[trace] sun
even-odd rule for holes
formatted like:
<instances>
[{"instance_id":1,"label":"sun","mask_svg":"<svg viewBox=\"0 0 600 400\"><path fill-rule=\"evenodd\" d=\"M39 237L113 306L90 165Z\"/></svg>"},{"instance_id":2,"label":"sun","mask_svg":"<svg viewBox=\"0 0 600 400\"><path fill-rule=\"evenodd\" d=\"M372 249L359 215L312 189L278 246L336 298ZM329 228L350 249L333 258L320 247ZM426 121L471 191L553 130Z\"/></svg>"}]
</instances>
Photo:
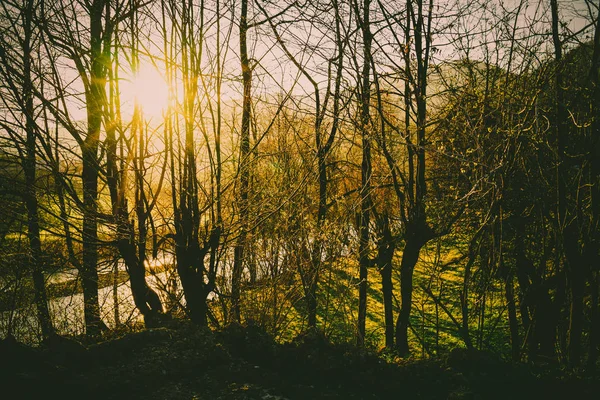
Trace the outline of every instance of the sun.
<instances>
[{"instance_id":1,"label":"sun","mask_svg":"<svg viewBox=\"0 0 600 400\"><path fill-rule=\"evenodd\" d=\"M133 112L133 108L135 103L139 104L142 109L144 117L149 120L162 118L164 111L167 109L169 97L169 87L164 77L153 65L147 64L141 64L138 72L130 78L123 81L121 85L121 97L124 108Z\"/></svg>"}]
</instances>

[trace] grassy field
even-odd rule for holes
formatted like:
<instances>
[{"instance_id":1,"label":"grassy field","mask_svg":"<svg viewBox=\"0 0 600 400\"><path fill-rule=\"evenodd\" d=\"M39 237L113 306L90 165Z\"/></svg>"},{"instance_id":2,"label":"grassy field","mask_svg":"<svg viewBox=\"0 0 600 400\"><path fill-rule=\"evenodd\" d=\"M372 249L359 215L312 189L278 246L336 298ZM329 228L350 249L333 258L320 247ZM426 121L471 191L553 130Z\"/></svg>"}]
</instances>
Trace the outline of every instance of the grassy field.
<instances>
[{"instance_id":1,"label":"grassy field","mask_svg":"<svg viewBox=\"0 0 600 400\"><path fill-rule=\"evenodd\" d=\"M414 275L414 289L409 338L414 357L427 357L444 354L454 347L465 345L459 333L461 318L460 294L462 290L465 260L461 246L446 246L442 243L434 243L422 250ZM318 326L329 339L336 343L352 343L355 339L358 303L358 264L355 259L343 258L333 264L325 266L320 274L318 297ZM244 316L266 327L279 341L285 342L306 329L306 310L300 278L296 274L293 279L282 282L267 282L247 290L244 296ZM469 294L469 326L471 339L475 346L505 355L510 349L505 310L505 300L495 279L489 279L489 295L484 299L471 290ZM384 347L384 310L381 277L376 267L369 269L366 332L365 342L370 349L379 350ZM402 252L396 251L393 276L394 294L394 320L400 308L400 275L399 268ZM478 271L474 268L475 279L483 279L477 276ZM485 300L485 310L481 306Z\"/></svg>"}]
</instances>

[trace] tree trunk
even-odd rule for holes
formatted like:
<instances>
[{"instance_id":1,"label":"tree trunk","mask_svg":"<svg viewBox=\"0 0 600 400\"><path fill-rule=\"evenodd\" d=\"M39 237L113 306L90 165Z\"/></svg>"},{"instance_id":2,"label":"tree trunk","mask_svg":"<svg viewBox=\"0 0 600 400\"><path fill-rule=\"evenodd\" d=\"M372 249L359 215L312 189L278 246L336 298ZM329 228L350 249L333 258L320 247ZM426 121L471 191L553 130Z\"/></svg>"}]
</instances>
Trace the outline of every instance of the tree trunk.
<instances>
[{"instance_id":1,"label":"tree trunk","mask_svg":"<svg viewBox=\"0 0 600 400\"><path fill-rule=\"evenodd\" d=\"M23 94L26 122L26 154L22 164L25 177L25 191L24 195L27 211L28 238L30 247L29 260L32 270L32 275L35 293L34 298L43 339L49 339L54 333L49 310L43 270L42 250L41 245L36 184L36 129L33 117L34 112L33 97L33 87L31 74L32 40L32 21L34 10L33 0L28 0L26 4L24 27L23 54Z\"/></svg>"},{"instance_id":2,"label":"tree trunk","mask_svg":"<svg viewBox=\"0 0 600 400\"><path fill-rule=\"evenodd\" d=\"M568 117L565 102L563 82L563 75L562 44L560 40L558 6L557 0L551 0L552 32L555 56L555 121L557 164L557 169L558 227L565 253L568 282L571 298L569 313L568 348L569 364L574 367L579 366L581 359L581 340L583 325L583 299L585 284L585 278L584 265L581 260L578 242L579 234L576 224L572 219L567 204L567 185L569 178L568 165L569 157L566 153L566 144L568 140L568 133L566 124Z\"/></svg>"},{"instance_id":3,"label":"tree trunk","mask_svg":"<svg viewBox=\"0 0 600 400\"><path fill-rule=\"evenodd\" d=\"M419 257L420 251L423 245L415 237L407 238L401 262L401 308L396 323L396 348L400 356L405 356L409 354L408 335L409 321L412 305L413 283L413 272Z\"/></svg>"},{"instance_id":4,"label":"tree trunk","mask_svg":"<svg viewBox=\"0 0 600 400\"><path fill-rule=\"evenodd\" d=\"M240 151L239 160L240 178L239 199L238 203L239 209L239 223L240 229L234 251L234 258L232 276L232 315L237 322L241 321L240 304L240 292L241 278L243 270L244 252L246 244L248 216L249 174L250 134L251 102L251 93L252 73L249 61L247 47L247 41L248 23L247 19L248 5L248 0L241 0L240 31L240 56L242 73L243 91L242 120L240 139Z\"/></svg>"},{"instance_id":5,"label":"tree trunk","mask_svg":"<svg viewBox=\"0 0 600 400\"><path fill-rule=\"evenodd\" d=\"M314 265L314 259L311 267L312 271L309 272L307 293L306 294L307 302L308 320L308 324L309 328L315 329L317 325L317 285L318 280L317 273L319 265Z\"/></svg>"},{"instance_id":6,"label":"tree trunk","mask_svg":"<svg viewBox=\"0 0 600 400\"><path fill-rule=\"evenodd\" d=\"M463 285L460 296L461 308L461 327L463 334L466 339L467 348L472 349L472 343L470 338L469 321L469 309L468 305L469 297L469 288L471 276L471 271L475 256L473 247L473 243L469 249L469 255L468 260L466 265L463 280Z\"/></svg>"},{"instance_id":7,"label":"tree trunk","mask_svg":"<svg viewBox=\"0 0 600 400\"><path fill-rule=\"evenodd\" d=\"M394 346L394 330L393 307L393 289L392 274L393 264L392 264L395 245L392 241L381 245L380 246L378 260L382 282L382 289L384 308L385 334L385 345L387 349L392 349Z\"/></svg>"},{"instance_id":8,"label":"tree trunk","mask_svg":"<svg viewBox=\"0 0 600 400\"><path fill-rule=\"evenodd\" d=\"M99 174L98 149L105 94L105 67L102 57L103 28L102 23L105 0L95 0L92 4L90 10L90 25L91 43L90 62L91 66L90 75L90 84L86 91L87 115L87 135L81 147L82 155L83 211L83 228L82 232L83 248L83 254L81 275L84 300L84 316L87 335L96 336L106 328L100 317L98 290L98 275L97 271L98 259L98 224L97 220L98 208L98 178Z\"/></svg>"},{"instance_id":9,"label":"tree trunk","mask_svg":"<svg viewBox=\"0 0 600 400\"><path fill-rule=\"evenodd\" d=\"M363 55L361 99L360 101L361 109L362 160L361 167L361 179L360 202L361 202L359 252L359 296L357 346L363 346L365 337L367 305L368 267L370 263L369 256L369 233L371 198L371 179L372 173L370 127L370 91L371 43L372 39L370 28L370 0L364 0L362 20L358 23L362 31L363 43Z\"/></svg>"},{"instance_id":10,"label":"tree trunk","mask_svg":"<svg viewBox=\"0 0 600 400\"><path fill-rule=\"evenodd\" d=\"M577 241L578 234L575 226L571 224L564 230L565 252L567 260L567 270L571 297L568 338L568 344L569 364L573 367L579 366L581 359L581 349L582 345L581 341L584 317L583 313L584 309L584 302L585 280L584 263L580 256Z\"/></svg>"},{"instance_id":11,"label":"tree trunk","mask_svg":"<svg viewBox=\"0 0 600 400\"><path fill-rule=\"evenodd\" d=\"M317 325L317 310L318 306L317 297L317 292L319 276L319 271L321 266L323 250L323 241L321 238L327 210L327 185L328 181L327 177L326 158L327 148L321 148L320 137L320 123L316 123L316 127L318 167L319 191L319 205L317 215L317 236L314 241L310 264L310 268L305 279L308 285L305 291L305 295L307 299L308 323L309 328L315 329Z\"/></svg>"},{"instance_id":12,"label":"tree trunk","mask_svg":"<svg viewBox=\"0 0 600 400\"><path fill-rule=\"evenodd\" d=\"M186 301L186 306L189 317L194 323L200 326L207 326L207 315L206 296L203 295L204 291L196 269L198 258L196 250L182 248L182 246L178 246L176 251L177 265L177 271L181 281Z\"/></svg>"},{"instance_id":13,"label":"tree trunk","mask_svg":"<svg viewBox=\"0 0 600 400\"><path fill-rule=\"evenodd\" d=\"M600 18L597 18L594 36L594 49L590 71L591 82L593 89L592 111L594 116L591 133L592 137L589 155L591 190L591 207L592 213L590 235L587 254L591 299L591 326L587 366L589 370L595 371L599 353L600 339L600 311L599 307L600 263Z\"/></svg>"},{"instance_id":14,"label":"tree trunk","mask_svg":"<svg viewBox=\"0 0 600 400\"><path fill-rule=\"evenodd\" d=\"M195 32L195 24L204 29L204 12L202 8L198 22L194 14L194 9L189 1L182 9L181 44L181 72L183 83L183 116L185 128L185 141L183 157L175 157L173 142L174 129L169 121L170 134L169 151L171 157L172 197L174 211L175 237L175 251L177 267L186 301L186 309L191 321L200 326L207 326L208 314L207 295L214 289L214 251L218 246L220 238L220 230L214 228L208 240L201 238L201 226L204 222L199 203L199 184L197 174L195 143L195 134L197 111L198 82L201 62L199 46L203 45L204 31ZM205 257L211 251L211 270L205 271ZM176 187L175 164L176 158L179 163L179 187Z\"/></svg>"},{"instance_id":15,"label":"tree trunk","mask_svg":"<svg viewBox=\"0 0 600 400\"><path fill-rule=\"evenodd\" d=\"M103 324L100 315L98 288L98 275L97 271L98 257L97 206L97 183L98 175L96 158L97 154L97 146L94 142L86 140L83 152L83 170L82 175L84 195L83 232L83 254L81 275L84 300L84 315L87 335L96 336L103 330Z\"/></svg>"},{"instance_id":16,"label":"tree trunk","mask_svg":"<svg viewBox=\"0 0 600 400\"><path fill-rule=\"evenodd\" d=\"M598 358L598 346L600 346L600 314L598 292L600 268L600 18L596 18L596 29L594 33L594 52L592 56L592 65L590 69L590 75L594 96L592 102L592 110L594 118L592 125L592 137L589 155L590 171L590 179L592 183L590 208L592 212L590 235L587 253L588 267L591 297L591 327L589 345L589 351L587 365L590 370L595 371Z\"/></svg>"},{"instance_id":17,"label":"tree trunk","mask_svg":"<svg viewBox=\"0 0 600 400\"><path fill-rule=\"evenodd\" d=\"M157 293L148 286L145 277L145 267L142 261L135 255L136 247L133 241L133 237L127 238L127 233L121 232L121 236L118 241L119 252L125 263L129 276L132 294L134 303L144 318L145 324L147 328L155 327L159 325L159 316L163 311L162 303ZM118 230L124 229L121 225ZM122 220L119 224L124 224Z\"/></svg>"},{"instance_id":18,"label":"tree trunk","mask_svg":"<svg viewBox=\"0 0 600 400\"><path fill-rule=\"evenodd\" d=\"M520 362L520 340L519 335L517 315L515 301L514 290L513 275L512 271L509 271L505 279L505 297L507 304L509 321L511 345L512 362Z\"/></svg>"},{"instance_id":19,"label":"tree trunk","mask_svg":"<svg viewBox=\"0 0 600 400\"><path fill-rule=\"evenodd\" d=\"M433 3L429 4L428 11L423 11L423 2L418 2L416 11L412 2L408 0L405 33L407 40L410 36L411 19L414 25L414 47L416 59L416 80L406 80L405 87L405 123L407 143L409 172L406 190L409 199L406 214L406 220L405 247L401 264L401 309L396 324L396 347L399 355L404 356L409 353L408 338L408 330L412 305L413 279L414 269L419 257L421 248L435 237L436 233L428 226L425 199L427 193L425 148L427 147L426 134L427 102L427 78L431 40L431 24ZM416 106L416 143L412 144L410 132L411 89L408 84L412 83ZM410 50L405 53L406 72L411 70Z\"/></svg>"},{"instance_id":20,"label":"tree trunk","mask_svg":"<svg viewBox=\"0 0 600 400\"><path fill-rule=\"evenodd\" d=\"M591 326L589 338L589 350L587 362L587 369L590 371L595 371L598 358L600 339L600 321L599 298L599 284L597 272L592 272L592 276L590 280L591 304Z\"/></svg>"}]
</instances>

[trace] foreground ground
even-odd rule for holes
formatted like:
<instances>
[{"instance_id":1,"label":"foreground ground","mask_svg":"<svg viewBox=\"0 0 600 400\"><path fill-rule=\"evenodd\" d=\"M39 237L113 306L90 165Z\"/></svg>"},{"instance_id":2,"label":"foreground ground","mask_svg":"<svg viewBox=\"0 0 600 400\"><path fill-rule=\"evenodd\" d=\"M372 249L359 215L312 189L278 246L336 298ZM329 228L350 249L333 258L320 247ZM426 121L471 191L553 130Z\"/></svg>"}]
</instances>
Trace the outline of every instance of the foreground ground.
<instances>
[{"instance_id":1,"label":"foreground ground","mask_svg":"<svg viewBox=\"0 0 600 400\"><path fill-rule=\"evenodd\" d=\"M0 398L11 399L270 399L501 399L507 398L534 399L593 399L600 393L600 385L595 377L580 377L555 368L533 369L524 365L512 366L487 353L456 350L440 360L389 362L383 357L358 350L351 346L332 345L318 334L304 335L287 344L277 344L258 327L232 326L218 333L199 329L183 323L178 328L149 330L131 334L85 347L71 340L56 341L48 349L33 349L5 340L0 343Z\"/></svg>"}]
</instances>

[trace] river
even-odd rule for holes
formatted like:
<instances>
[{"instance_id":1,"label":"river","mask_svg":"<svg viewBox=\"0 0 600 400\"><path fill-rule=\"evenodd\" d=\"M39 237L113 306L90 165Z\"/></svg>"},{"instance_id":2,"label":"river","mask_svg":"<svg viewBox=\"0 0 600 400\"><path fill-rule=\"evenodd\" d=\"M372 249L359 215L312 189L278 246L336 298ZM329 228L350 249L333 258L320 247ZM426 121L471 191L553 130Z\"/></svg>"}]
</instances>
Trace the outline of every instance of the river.
<instances>
[{"instance_id":1,"label":"river","mask_svg":"<svg viewBox=\"0 0 600 400\"><path fill-rule=\"evenodd\" d=\"M83 305L83 294L75 293L68 296L52 298L49 302L49 306L53 323L59 334L68 335L76 335L84 333L85 329ZM153 260L147 264L147 270L151 272L145 277L148 285L158 293L164 306L173 305L176 298L184 304L180 282L173 268L168 268L174 263L168 256ZM0 337L5 337L8 331L8 327L12 324L12 333L19 341L30 344L40 343L40 330L34 304L12 310L0 312ZM118 307L119 322L130 324L143 321L141 315L134 304L129 282L128 280L117 285L116 292L116 303ZM101 316L105 324L110 328L115 328L115 299L114 286L110 285L99 289L99 300ZM78 271L74 269L66 269L47 276L47 284L63 283L77 279ZM122 262L118 266L119 271L126 271ZM154 269L162 272L152 273Z\"/></svg>"}]
</instances>

